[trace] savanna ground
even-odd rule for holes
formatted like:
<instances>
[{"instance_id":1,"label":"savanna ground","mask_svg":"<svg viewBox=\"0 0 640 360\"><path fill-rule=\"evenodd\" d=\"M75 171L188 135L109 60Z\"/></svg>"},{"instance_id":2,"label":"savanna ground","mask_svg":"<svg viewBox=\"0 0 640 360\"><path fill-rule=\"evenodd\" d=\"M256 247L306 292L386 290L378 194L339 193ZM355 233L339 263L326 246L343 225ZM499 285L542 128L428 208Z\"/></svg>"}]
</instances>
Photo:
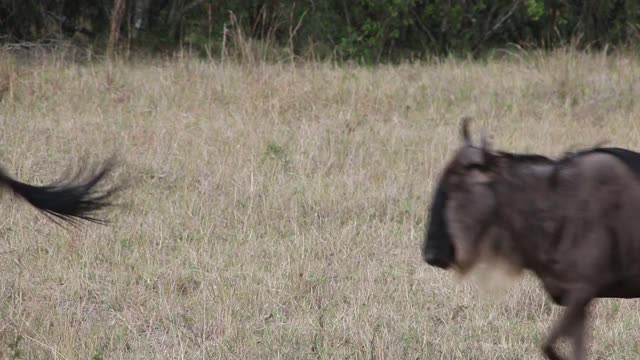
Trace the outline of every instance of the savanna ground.
<instances>
[{"instance_id":1,"label":"savanna ground","mask_svg":"<svg viewBox=\"0 0 640 360\"><path fill-rule=\"evenodd\" d=\"M448 60L419 65L361 67L314 63L291 65L234 65L189 58L75 65L53 57L29 63L7 53L1 56L0 161L18 179L40 184L54 180L69 166L87 154L98 160L116 152L123 162L118 174L129 177L133 186L118 199L124 204L106 213L113 222L110 227L90 226L64 232L27 205L4 193L0 210L0 347L4 358L108 359L291 358L539 359L539 345L559 312L531 276L526 276L498 298L485 295L476 284L426 266L420 256L423 226L436 176L458 142L459 118L471 115L474 136L482 125L491 131L496 148L556 155L574 146L588 146L600 142L640 149L640 60L630 55L583 54L563 49L549 55L515 54L487 62ZM640 301L606 299L593 308L591 357L595 359L628 359L640 356Z\"/></svg>"}]
</instances>

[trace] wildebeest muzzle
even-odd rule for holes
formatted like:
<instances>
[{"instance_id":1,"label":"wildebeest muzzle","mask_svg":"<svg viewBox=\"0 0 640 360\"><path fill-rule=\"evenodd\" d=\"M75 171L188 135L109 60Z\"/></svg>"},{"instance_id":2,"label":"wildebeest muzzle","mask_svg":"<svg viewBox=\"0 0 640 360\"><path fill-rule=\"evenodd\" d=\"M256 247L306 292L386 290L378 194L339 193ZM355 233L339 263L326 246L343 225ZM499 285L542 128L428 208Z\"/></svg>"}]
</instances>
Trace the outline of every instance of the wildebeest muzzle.
<instances>
[{"instance_id":1,"label":"wildebeest muzzle","mask_svg":"<svg viewBox=\"0 0 640 360\"><path fill-rule=\"evenodd\" d=\"M425 227L425 234L422 249L422 254L423 260L432 266L444 269L448 268L455 262L455 255L454 250L448 230L445 217L445 211L447 196L443 184L439 184L436 190Z\"/></svg>"}]
</instances>

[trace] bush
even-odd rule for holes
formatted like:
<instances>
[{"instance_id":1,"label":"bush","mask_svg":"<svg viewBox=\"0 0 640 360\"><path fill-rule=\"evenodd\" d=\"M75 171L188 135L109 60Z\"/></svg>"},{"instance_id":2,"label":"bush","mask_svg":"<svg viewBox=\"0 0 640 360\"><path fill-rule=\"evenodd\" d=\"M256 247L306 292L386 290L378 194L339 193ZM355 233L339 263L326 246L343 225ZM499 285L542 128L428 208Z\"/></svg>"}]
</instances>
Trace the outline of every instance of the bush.
<instances>
[{"instance_id":1,"label":"bush","mask_svg":"<svg viewBox=\"0 0 640 360\"><path fill-rule=\"evenodd\" d=\"M449 54L478 54L488 50L514 44L533 47L552 48L572 42L581 47L601 47L605 45L626 45L638 38L640 26L640 6L637 0L357 0L296 1L291 0L129 0L121 32L131 48L163 50L187 46L212 56L221 56L230 47L244 45L252 41L284 50L282 56L304 56L327 57L371 63ZM70 38L80 32L99 44L105 41L114 0L74 0L22 1L0 0L0 15L4 20L0 25L5 41L31 41L52 38Z\"/></svg>"}]
</instances>

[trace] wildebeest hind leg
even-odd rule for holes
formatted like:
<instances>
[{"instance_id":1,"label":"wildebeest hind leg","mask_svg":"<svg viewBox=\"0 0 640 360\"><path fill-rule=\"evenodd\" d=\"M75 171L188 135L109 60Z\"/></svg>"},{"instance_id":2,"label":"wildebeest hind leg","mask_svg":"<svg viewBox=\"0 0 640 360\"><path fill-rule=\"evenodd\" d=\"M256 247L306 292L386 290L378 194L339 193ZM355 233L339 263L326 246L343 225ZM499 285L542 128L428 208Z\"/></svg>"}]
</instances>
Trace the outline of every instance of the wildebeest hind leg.
<instances>
[{"instance_id":1,"label":"wildebeest hind leg","mask_svg":"<svg viewBox=\"0 0 640 360\"><path fill-rule=\"evenodd\" d=\"M586 309L592 297L582 296L576 301L572 301L568 306L563 315L553 328L543 346L543 351L546 357L550 360L563 360L563 358L559 355L555 349L555 345L558 340L566 336L571 338L574 351L574 360L586 360L586 348L585 339L586 331L585 327L586 317Z\"/></svg>"}]
</instances>

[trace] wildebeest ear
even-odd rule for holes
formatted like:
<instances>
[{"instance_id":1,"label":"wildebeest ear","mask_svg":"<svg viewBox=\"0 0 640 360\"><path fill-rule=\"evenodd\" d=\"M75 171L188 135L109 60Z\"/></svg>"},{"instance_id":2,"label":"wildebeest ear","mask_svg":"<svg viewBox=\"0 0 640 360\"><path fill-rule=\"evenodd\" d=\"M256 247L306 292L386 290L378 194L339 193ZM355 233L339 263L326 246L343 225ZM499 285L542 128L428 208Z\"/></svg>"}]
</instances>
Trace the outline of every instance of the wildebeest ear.
<instances>
[{"instance_id":1,"label":"wildebeest ear","mask_svg":"<svg viewBox=\"0 0 640 360\"><path fill-rule=\"evenodd\" d=\"M494 176L494 173L490 171L474 171L469 174L469 178L468 178L471 183L481 184L484 183L488 183L492 181Z\"/></svg>"},{"instance_id":2,"label":"wildebeest ear","mask_svg":"<svg viewBox=\"0 0 640 360\"><path fill-rule=\"evenodd\" d=\"M471 120L471 117L466 116L461 119L461 133L464 143L468 145L471 145L471 140L469 132L469 124Z\"/></svg>"}]
</instances>

